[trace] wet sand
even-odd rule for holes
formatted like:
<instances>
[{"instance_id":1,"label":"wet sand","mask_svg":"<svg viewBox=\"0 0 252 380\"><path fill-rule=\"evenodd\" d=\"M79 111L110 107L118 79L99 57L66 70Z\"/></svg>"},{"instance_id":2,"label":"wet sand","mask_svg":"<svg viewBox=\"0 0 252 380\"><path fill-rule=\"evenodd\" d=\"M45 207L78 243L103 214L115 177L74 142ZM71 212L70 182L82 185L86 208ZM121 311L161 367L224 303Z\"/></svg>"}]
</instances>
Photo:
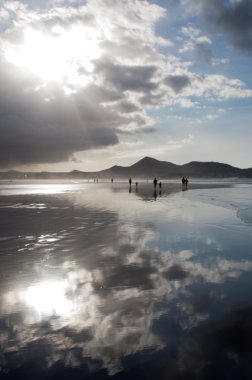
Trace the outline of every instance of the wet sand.
<instances>
[{"instance_id":1,"label":"wet sand","mask_svg":"<svg viewBox=\"0 0 252 380\"><path fill-rule=\"evenodd\" d=\"M46 182L0 183L0 283L1 287L0 310L0 339L1 345L0 378L45 379L185 379L251 379L252 305L250 294L252 287L252 184L202 182L190 183L185 190L178 181L168 182L155 192L152 183L139 183L138 189L133 182L131 190L127 183L47 183Z\"/></svg>"}]
</instances>

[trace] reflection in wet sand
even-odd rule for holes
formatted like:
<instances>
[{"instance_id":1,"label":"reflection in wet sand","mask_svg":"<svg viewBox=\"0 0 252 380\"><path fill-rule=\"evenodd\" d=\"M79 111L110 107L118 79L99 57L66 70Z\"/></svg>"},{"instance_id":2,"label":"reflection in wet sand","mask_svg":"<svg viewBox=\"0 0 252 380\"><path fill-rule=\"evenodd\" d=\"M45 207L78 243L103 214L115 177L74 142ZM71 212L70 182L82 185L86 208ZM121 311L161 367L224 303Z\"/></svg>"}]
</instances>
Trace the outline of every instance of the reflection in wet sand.
<instances>
[{"instance_id":1,"label":"reflection in wet sand","mask_svg":"<svg viewBox=\"0 0 252 380\"><path fill-rule=\"evenodd\" d=\"M66 295L68 286L66 281L45 281L31 286L27 288L22 296L24 302L43 318L44 317L51 317L55 316L64 317L68 316L73 309L73 304L72 299L67 299Z\"/></svg>"},{"instance_id":2,"label":"reflection in wet sand","mask_svg":"<svg viewBox=\"0 0 252 380\"><path fill-rule=\"evenodd\" d=\"M133 191L129 194L127 185L113 183L113 187L97 184L82 188L78 186L60 194L33 194L5 195L0 198L1 214L4 219L1 239L1 275L0 280L2 292L0 314L1 372L6 378L32 376L46 378L95 378L104 379L111 375L115 378L176 379L186 376L191 379L208 379L214 369L225 377L225 360L230 363L247 378L245 363L239 365L250 348L238 351L237 341L227 338L237 324L236 320L242 321L251 317L251 303L247 291L252 285L251 235L250 227L237 217L235 210L201 202L182 192L180 186L162 185L162 196L153 201L153 186L138 185L138 192ZM221 359L210 349L202 348L207 340L219 351L224 350ZM241 336L251 333L248 325ZM213 332L210 339L206 329ZM229 321L230 329L224 322Z\"/></svg>"}]
</instances>

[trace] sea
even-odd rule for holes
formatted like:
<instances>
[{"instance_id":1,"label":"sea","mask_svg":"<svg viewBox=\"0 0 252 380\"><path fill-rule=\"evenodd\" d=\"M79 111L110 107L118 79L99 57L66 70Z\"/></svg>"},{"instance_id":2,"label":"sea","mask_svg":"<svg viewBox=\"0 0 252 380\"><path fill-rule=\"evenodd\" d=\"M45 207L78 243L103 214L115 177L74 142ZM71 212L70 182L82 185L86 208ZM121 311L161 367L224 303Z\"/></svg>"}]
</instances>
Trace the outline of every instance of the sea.
<instances>
[{"instance_id":1,"label":"sea","mask_svg":"<svg viewBox=\"0 0 252 380\"><path fill-rule=\"evenodd\" d=\"M165 181L155 189L151 181L134 182L129 186L128 182L49 181L36 180L2 181L0 187L0 379L45 380L65 379L158 380L234 380L252 380L252 182L232 180L193 180L183 187L180 180Z\"/></svg>"}]
</instances>

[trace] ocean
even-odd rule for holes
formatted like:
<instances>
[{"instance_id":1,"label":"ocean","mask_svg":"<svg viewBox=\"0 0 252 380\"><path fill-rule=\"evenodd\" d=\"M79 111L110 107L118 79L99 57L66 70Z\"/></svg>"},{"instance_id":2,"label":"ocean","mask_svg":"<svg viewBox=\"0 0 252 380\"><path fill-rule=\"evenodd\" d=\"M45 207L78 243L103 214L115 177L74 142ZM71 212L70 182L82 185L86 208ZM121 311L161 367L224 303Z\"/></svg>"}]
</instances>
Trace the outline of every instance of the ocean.
<instances>
[{"instance_id":1,"label":"ocean","mask_svg":"<svg viewBox=\"0 0 252 380\"><path fill-rule=\"evenodd\" d=\"M155 190L152 183L140 182L129 187L127 182L87 182L27 181L0 182L0 347L0 379L112 379L156 379L161 380L252 379L252 183L232 181L190 181L186 189L179 181L167 181Z\"/></svg>"}]
</instances>

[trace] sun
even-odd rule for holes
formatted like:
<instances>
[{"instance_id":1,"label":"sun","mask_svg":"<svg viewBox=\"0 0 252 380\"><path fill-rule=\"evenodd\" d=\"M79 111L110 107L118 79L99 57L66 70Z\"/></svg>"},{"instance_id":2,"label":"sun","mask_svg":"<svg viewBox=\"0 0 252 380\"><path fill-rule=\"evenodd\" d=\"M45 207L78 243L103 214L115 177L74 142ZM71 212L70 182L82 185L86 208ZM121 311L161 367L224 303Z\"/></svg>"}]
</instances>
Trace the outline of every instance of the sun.
<instances>
[{"instance_id":1,"label":"sun","mask_svg":"<svg viewBox=\"0 0 252 380\"><path fill-rule=\"evenodd\" d=\"M41 78L45 82L63 82L71 84L79 84L86 83L92 78L93 60L98 58L101 54L101 50L99 46L99 39L95 30L87 31L83 27L73 26L70 30L66 30L59 28L52 30L49 32L44 32L30 28L26 28L23 32L22 42L16 44L12 43L7 46L5 53L6 59L17 66L26 70Z\"/></svg>"}]
</instances>

